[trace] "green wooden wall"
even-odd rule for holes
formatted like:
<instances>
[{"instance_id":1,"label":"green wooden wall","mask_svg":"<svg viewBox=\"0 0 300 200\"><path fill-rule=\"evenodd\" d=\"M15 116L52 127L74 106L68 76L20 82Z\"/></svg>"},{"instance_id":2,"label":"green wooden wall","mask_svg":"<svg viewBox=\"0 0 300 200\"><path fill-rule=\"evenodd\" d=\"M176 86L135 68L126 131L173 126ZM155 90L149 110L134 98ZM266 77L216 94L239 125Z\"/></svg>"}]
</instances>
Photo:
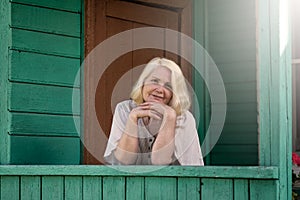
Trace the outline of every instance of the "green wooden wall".
<instances>
[{"instance_id":1,"label":"green wooden wall","mask_svg":"<svg viewBox=\"0 0 300 200\"><path fill-rule=\"evenodd\" d=\"M36 200L40 199L47 200L58 200L62 199L79 200L96 200L127 199L142 200L146 199L177 200L197 200L201 199L206 200L248 200L253 199L257 200L278 199L278 177L277 168L243 167L182 167L178 166L174 167L157 168L153 167L116 167L114 168L103 166L20 166L16 167L12 166L0 166L0 200L8 200L6 199L14 200L25 199ZM146 169L150 171L146 172L139 172ZM236 176L232 177L233 172Z\"/></svg>"},{"instance_id":2,"label":"green wooden wall","mask_svg":"<svg viewBox=\"0 0 300 200\"><path fill-rule=\"evenodd\" d=\"M203 45L210 55L216 64L222 76L225 86L227 98L227 110L225 124L220 138L217 144L207 158L206 163L212 165L258 165L258 107L257 103L256 50L256 1L252 0L229 0L225 3L218 0L202 0L200 1L195 1L195 24L195 39ZM218 104L211 105L209 94L202 85L201 81L197 81L195 87L202 87L205 94L199 98L204 98L203 102L205 111L202 116L205 116L204 125L204 129L199 131L206 131L210 121L209 108ZM206 79L214 79L207 68L206 70L207 75ZM198 88L198 94L202 90Z\"/></svg>"},{"instance_id":3,"label":"green wooden wall","mask_svg":"<svg viewBox=\"0 0 300 200\"><path fill-rule=\"evenodd\" d=\"M6 18L5 31L7 39L6 48L1 49L5 56L1 68L5 73L1 75L1 81L6 83L6 90L1 89L1 104L8 102L7 109L0 107L5 111L8 124L7 130L1 130L1 136L9 141L6 146L6 156L1 158L1 163L20 164L80 164L80 140L73 122L80 122L80 101L74 103L76 108L72 111L72 95L73 89L76 96L80 99L80 82L74 82L76 73L80 66L81 46L81 0L65 1L55 0L51 1L43 0L5 0L0 2L6 5ZM0 7L4 9L5 5Z\"/></svg>"}]
</instances>

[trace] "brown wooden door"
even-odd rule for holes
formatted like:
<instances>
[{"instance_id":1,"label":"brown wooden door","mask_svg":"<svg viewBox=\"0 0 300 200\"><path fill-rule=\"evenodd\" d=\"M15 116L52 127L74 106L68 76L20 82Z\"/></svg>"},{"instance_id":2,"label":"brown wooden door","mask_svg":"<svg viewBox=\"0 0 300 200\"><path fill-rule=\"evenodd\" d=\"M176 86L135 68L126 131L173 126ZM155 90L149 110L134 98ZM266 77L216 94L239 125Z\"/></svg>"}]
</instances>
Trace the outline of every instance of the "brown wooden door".
<instances>
[{"instance_id":1,"label":"brown wooden door","mask_svg":"<svg viewBox=\"0 0 300 200\"><path fill-rule=\"evenodd\" d=\"M182 66L182 70L189 81L191 81L191 69L186 62L177 55L163 50L153 49L142 49L129 52L121 56L117 59L107 68L97 84L96 94L86 93L84 101L84 122L85 144L89 143L89 151L92 145L94 154L86 150L84 152L84 163L89 164L99 164L103 162L99 158L104 152L111 125L112 119L113 109L116 103L129 98L130 90L137 79L142 67L135 67L146 63L154 57L165 57L173 60ZM152 0L143 0L131 2L127 1L107 0L109 1L99 0L87 0L85 4L85 56L96 46L109 37L124 31L136 28L145 27L160 27L172 29L190 35L192 30L191 11L191 1L187 0L175 0L171 1L165 0L160 1ZM95 81L98 81L99 77L94 77L93 69L84 69L85 76L84 78L86 85L93 85ZM96 140L90 133L97 131L97 123L99 123L105 134ZM95 106L97 115L97 119L91 119L91 106ZM178 48L178 52L180 52L180 38L173 41ZM95 105L90 105L90 98L95 98ZM90 88L85 87L85 91L90 90ZM97 155L95 159L95 151Z\"/></svg>"}]
</instances>

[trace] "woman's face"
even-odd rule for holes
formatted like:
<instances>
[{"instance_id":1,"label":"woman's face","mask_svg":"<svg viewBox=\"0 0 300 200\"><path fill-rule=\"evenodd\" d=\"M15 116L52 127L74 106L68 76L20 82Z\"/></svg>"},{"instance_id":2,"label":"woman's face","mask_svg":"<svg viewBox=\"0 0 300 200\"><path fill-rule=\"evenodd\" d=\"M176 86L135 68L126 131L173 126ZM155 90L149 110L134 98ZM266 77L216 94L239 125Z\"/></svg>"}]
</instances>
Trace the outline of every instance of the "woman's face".
<instances>
[{"instance_id":1,"label":"woman's face","mask_svg":"<svg viewBox=\"0 0 300 200\"><path fill-rule=\"evenodd\" d=\"M161 103L168 104L172 98L173 92L172 93L171 76L171 71L168 69L164 67L157 67L145 80L144 85L142 91L143 98L145 102L157 102Z\"/></svg>"}]
</instances>

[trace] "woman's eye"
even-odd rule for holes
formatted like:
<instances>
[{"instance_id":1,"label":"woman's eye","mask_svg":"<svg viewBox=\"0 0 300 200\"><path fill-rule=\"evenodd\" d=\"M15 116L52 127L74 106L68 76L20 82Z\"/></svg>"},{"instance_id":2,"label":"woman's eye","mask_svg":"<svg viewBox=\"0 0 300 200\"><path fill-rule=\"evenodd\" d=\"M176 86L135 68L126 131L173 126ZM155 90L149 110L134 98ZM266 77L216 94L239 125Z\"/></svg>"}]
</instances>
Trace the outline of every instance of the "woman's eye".
<instances>
[{"instance_id":1,"label":"woman's eye","mask_svg":"<svg viewBox=\"0 0 300 200\"><path fill-rule=\"evenodd\" d=\"M160 82L159 81L158 79L152 79L151 82L156 83Z\"/></svg>"},{"instance_id":2,"label":"woman's eye","mask_svg":"<svg viewBox=\"0 0 300 200\"><path fill-rule=\"evenodd\" d=\"M171 90L172 90L172 85L170 84L166 84L165 87L166 89Z\"/></svg>"}]
</instances>

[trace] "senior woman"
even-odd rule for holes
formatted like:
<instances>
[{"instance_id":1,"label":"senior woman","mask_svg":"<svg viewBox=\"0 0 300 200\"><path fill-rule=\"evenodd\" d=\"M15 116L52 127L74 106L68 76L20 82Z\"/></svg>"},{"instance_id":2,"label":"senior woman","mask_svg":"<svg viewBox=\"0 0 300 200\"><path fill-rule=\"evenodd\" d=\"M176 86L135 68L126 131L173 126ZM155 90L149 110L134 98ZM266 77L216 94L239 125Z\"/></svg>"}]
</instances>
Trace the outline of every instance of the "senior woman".
<instances>
[{"instance_id":1,"label":"senior woman","mask_svg":"<svg viewBox=\"0 0 300 200\"><path fill-rule=\"evenodd\" d=\"M203 160L200 146L194 117L188 110L190 106L190 99L184 77L178 65L174 62L165 58L153 58L146 66L132 90L130 97L131 99L119 103L116 107L110 134L104 157L108 164L119 165L192 165L203 166Z\"/></svg>"}]
</instances>

